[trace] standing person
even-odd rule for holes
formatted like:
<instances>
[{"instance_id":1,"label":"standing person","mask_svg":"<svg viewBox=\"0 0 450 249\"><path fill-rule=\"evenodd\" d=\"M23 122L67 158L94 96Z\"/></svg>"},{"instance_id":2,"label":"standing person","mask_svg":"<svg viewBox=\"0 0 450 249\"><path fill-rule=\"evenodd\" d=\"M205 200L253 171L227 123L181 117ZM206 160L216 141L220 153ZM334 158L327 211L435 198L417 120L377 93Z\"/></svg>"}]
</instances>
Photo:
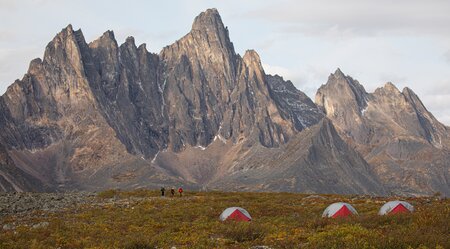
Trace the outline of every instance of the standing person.
<instances>
[{"instance_id":1,"label":"standing person","mask_svg":"<svg viewBox=\"0 0 450 249\"><path fill-rule=\"evenodd\" d=\"M164 197L165 195L165 188L163 187L162 186L160 192L161 190L161 196Z\"/></svg>"},{"instance_id":2,"label":"standing person","mask_svg":"<svg viewBox=\"0 0 450 249\"><path fill-rule=\"evenodd\" d=\"M181 186L178 190L180 197L182 197L183 190Z\"/></svg>"},{"instance_id":3,"label":"standing person","mask_svg":"<svg viewBox=\"0 0 450 249\"><path fill-rule=\"evenodd\" d=\"M175 193L175 187L172 187L171 190L171 196L174 197Z\"/></svg>"}]
</instances>

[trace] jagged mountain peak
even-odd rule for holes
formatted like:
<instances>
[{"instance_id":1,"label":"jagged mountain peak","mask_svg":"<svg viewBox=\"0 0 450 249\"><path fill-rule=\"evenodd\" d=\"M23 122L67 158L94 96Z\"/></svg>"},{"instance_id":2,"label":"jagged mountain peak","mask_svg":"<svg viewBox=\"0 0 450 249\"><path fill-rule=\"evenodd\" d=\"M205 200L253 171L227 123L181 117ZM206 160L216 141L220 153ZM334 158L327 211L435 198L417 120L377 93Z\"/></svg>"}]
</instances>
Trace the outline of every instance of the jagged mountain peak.
<instances>
[{"instance_id":1,"label":"jagged mountain peak","mask_svg":"<svg viewBox=\"0 0 450 249\"><path fill-rule=\"evenodd\" d=\"M64 27L60 33L68 32L69 33L73 33L74 31L72 24L68 24L65 28Z\"/></svg>"},{"instance_id":2,"label":"jagged mountain peak","mask_svg":"<svg viewBox=\"0 0 450 249\"><path fill-rule=\"evenodd\" d=\"M418 111L422 113L426 113L430 115L431 115L426 108L420 99L415 92L411 89L407 87L404 87L401 93L404 97L405 97L406 101L410 103L416 111Z\"/></svg>"},{"instance_id":3,"label":"jagged mountain peak","mask_svg":"<svg viewBox=\"0 0 450 249\"><path fill-rule=\"evenodd\" d=\"M84 37L81 29L75 30L72 25L73 24L69 24L58 33L56 35L52 41L58 40L75 39L83 37L83 41L84 39Z\"/></svg>"},{"instance_id":4,"label":"jagged mountain peak","mask_svg":"<svg viewBox=\"0 0 450 249\"><path fill-rule=\"evenodd\" d=\"M217 9L213 8L212 9L208 9L205 11L201 13L195 18L192 26L192 30L199 30L201 31L205 29L213 29L218 30L223 29L225 28L222 22L221 17Z\"/></svg>"},{"instance_id":5,"label":"jagged mountain peak","mask_svg":"<svg viewBox=\"0 0 450 249\"><path fill-rule=\"evenodd\" d=\"M144 52L148 52L147 48L147 44L145 43L143 43L138 46L138 50Z\"/></svg>"},{"instance_id":6,"label":"jagged mountain peak","mask_svg":"<svg viewBox=\"0 0 450 249\"><path fill-rule=\"evenodd\" d=\"M110 30L107 30L98 38L90 43L89 42L89 47L97 47L101 46L105 47L111 44L114 44L114 46L117 46L117 42L115 38L114 32Z\"/></svg>"},{"instance_id":7,"label":"jagged mountain peak","mask_svg":"<svg viewBox=\"0 0 450 249\"><path fill-rule=\"evenodd\" d=\"M328 115L339 116L342 122L349 122L354 119L358 122L361 110L366 107L368 94L360 83L349 76L346 76L339 67L337 70L328 77L327 83L321 86L317 91L315 99L317 105Z\"/></svg>"},{"instance_id":8,"label":"jagged mountain peak","mask_svg":"<svg viewBox=\"0 0 450 249\"><path fill-rule=\"evenodd\" d=\"M182 42L183 44L183 40L188 40L192 43L193 42L197 43L203 47L208 47L212 49L217 51L221 50L233 57L235 56L234 46L230 40L228 29L224 25L222 21L221 17L217 9L207 9L207 10L198 15L194 20L191 31L183 38L176 43Z\"/></svg>"},{"instance_id":9,"label":"jagged mountain peak","mask_svg":"<svg viewBox=\"0 0 450 249\"><path fill-rule=\"evenodd\" d=\"M404 87L402 90L402 94L406 96L406 95L410 95L414 96L418 98L417 94L410 88L408 87Z\"/></svg>"},{"instance_id":10,"label":"jagged mountain peak","mask_svg":"<svg viewBox=\"0 0 450 249\"><path fill-rule=\"evenodd\" d=\"M132 36L128 36L126 39L125 43L127 44L131 44L135 45L135 38Z\"/></svg>"},{"instance_id":11,"label":"jagged mountain peak","mask_svg":"<svg viewBox=\"0 0 450 249\"><path fill-rule=\"evenodd\" d=\"M37 71L34 70L39 70L40 66L42 63L42 59L40 58L36 58L34 59L30 62L28 71L26 72L29 74L33 74Z\"/></svg>"},{"instance_id":12,"label":"jagged mountain peak","mask_svg":"<svg viewBox=\"0 0 450 249\"><path fill-rule=\"evenodd\" d=\"M68 26L60 31L47 46L44 55L43 61L47 63L52 64L57 63L57 61L62 59L67 60L73 61L75 64L75 61L79 61L81 56L81 49L87 47L85 39L81 29L74 30L70 23Z\"/></svg>"},{"instance_id":13,"label":"jagged mountain peak","mask_svg":"<svg viewBox=\"0 0 450 249\"><path fill-rule=\"evenodd\" d=\"M345 75L340 68L337 68L334 73L331 73L326 84L321 86L321 88L331 87L333 85L340 85L340 87L350 87L358 99L358 95L364 95L368 93L364 90L364 86L359 83L359 82L348 75Z\"/></svg>"},{"instance_id":14,"label":"jagged mountain peak","mask_svg":"<svg viewBox=\"0 0 450 249\"><path fill-rule=\"evenodd\" d=\"M339 67L335 70L335 72L331 74L333 76L337 78L344 78L346 77L344 73L343 73Z\"/></svg>"},{"instance_id":15,"label":"jagged mountain peak","mask_svg":"<svg viewBox=\"0 0 450 249\"><path fill-rule=\"evenodd\" d=\"M400 93L400 90L391 82L387 82L382 88L382 90L389 92L396 93Z\"/></svg>"},{"instance_id":16,"label":"jagged mountain peak","mask_svg":"<svg viewBox=\"0 0 450 249\"><path fill-rule=\"evenodd\" d=\"M108 30L104 32L101 37L104 38L114 39L115 41L115 36L113 31L112 30Z\"/></svg>"},{"instance_id":17,"label":"jagged mountain peak","mask_svg":"<svg viewBox=\"0 0 450 249\"><path fill-rule=\"evenodd\" d=\"M245 64L251 67L257 68L263 71L262 66L261 60L259 55L255 50L249 49L251 50L246 50L246 51L243 57L243 60Z\"/></svg>"}]
</instances>

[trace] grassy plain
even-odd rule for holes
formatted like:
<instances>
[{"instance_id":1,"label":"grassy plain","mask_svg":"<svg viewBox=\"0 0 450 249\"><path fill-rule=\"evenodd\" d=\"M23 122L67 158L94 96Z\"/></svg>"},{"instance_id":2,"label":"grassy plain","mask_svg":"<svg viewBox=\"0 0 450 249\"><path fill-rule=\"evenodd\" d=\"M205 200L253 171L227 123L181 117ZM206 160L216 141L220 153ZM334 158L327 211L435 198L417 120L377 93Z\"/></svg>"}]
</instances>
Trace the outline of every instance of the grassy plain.
<instances>
[{"instance_id":1,"label":"grassy plain","mask_svg":"<svg viewBox=\"0 0 450 249\"><path fill-rule=\"evenodd\" d=\"M14 229L0 231L0 248L124 248L128 249L153 248L249 248L257 246L266 246L270 248L443 248L450 248L450 200L437 198L405 198L417 208L415 213L381 217L376 214L383 203L396 198L388 198L361 196L315 195L288 193L187 192L184 197L159 197L159 191L141 190L129 192L110 190L98 194L96 204L64 209L59 212L51 212L38 211L24 216L10 215L1 217L1 224L17 224ZM337 201L344 201L353 205L360 215L349 218L333 219L321 218L322 211L330 204ZM239 206L248 210L254 219L250 222L220 222L218 218L222 211L229 206ZM42 224L45 221L45 226L33 227L33 224Z\"/></svg>"}]
</instances>

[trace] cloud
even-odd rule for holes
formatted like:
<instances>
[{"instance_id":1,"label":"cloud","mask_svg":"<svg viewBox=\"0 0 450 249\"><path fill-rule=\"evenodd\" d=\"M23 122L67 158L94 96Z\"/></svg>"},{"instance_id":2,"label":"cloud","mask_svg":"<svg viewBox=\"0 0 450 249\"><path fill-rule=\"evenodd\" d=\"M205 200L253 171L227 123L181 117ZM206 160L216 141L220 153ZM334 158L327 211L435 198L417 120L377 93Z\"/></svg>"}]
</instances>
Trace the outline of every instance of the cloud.
<instances>
[{"instance_id":1,"label":"cloud","mask_svg":"<svg viewBox=\"0 0 450 249\"><path fill-rule=\"evenodd\" d=\"M284 67L266 64L263 63L263 67L266 73L273 75L277 74L282 77L286 80L290 80L294 84L296 88L302 91L314 100L315 95L317 90L320 85L326 83L326 81L330 72L326 70L309 65L302 68L289 69Z\"/></svg>"},{"instance_id":2,"label":"cloud","mask_svg":"<svg viewBox=\"0 0 450 249\"><path fill-rule=\"evenodd\" d=\"M444 55L444 59L449 63L450 63L450 50L448 50Z\"/></svg>"},{"instance_id":3,"label":"cloud","mask_svg":"<svg viewBox=\"0 0 450 249\"><path fill-rule=\"evenodd\" d=\"M288 79L293 77L291 76L293 76L290 70L286 68L280 66L276 66L263 63L263 67L265 72L268 74L274 75L276 74L280 76L282 76Z\"/></svg>"},{"instance_id":4,"label":"cloud","mask_svg":"<svg viewBox=\"0 0 450 249\"><path fill-rule=\"evenodd\" d=\"M427 109L441 122L448 126L450 125L450 114L448 110L448 106L450 106L450 93L445 93L441 94L435 94L419 96Z\"/></svg>"},{"instance_id":5,"label":"cloud","mask_svg":"<svg viewBox=\"0 0 450 249\"><path fill-rule=\"evenodd\" d=\"M28 69L29 63L31 60L37 57L42 56L42 49L38 47L33 47L22 47L15 49L0 49L0 79L2 80L0 83L0 93L3 94L6 90L7 87L17 79L23 77L24 73L26 73Z\"/></svg>"},{"instance_id":6,"label":"cloud","mask_svg":"<svg viewBox=\"0 0 450 249\"><path fill-rule=\"evenodd\" d=\"M280 31L287 33L300 33L315 36L328 36L333 37L336 33L349 35L362 35L366 36L381 35L388 33L415 35L433 34L434 35L450 37L449 29L450 31L450 1L437 0L433 1L409 0L399 0L395 1L385 0L374 1L364 0L318 0L314 1L296 0L285 0L266 6L250 10L246 15L252 18L257 18L266 20L270 22L278 23L281 27Z\"/></svg>"},{"instance_id":7,"label":"cloud","mask_svg":"<svg viewBox=\"0 0 450 249\"><path fill-rule=\"evenodd\" d=\"M17 3L16 1L6 0L0 0L0 13L3 12L12 11L10 10L15 10L19 7L17 7Z\"/></svg>"}]
</instances>

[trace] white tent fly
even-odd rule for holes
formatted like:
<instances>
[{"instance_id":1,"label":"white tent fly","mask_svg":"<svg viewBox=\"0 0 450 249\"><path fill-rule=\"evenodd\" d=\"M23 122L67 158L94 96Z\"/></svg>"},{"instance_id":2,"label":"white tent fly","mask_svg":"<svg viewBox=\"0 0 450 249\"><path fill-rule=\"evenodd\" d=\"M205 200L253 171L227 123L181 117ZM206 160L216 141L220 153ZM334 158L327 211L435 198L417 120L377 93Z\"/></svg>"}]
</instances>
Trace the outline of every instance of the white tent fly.
<instances>
[{"instance_id":1,"label":"white tent fly","mask_svg":"<svg viewBox=\"0 0 450 249\"><path fill-rule=\"evenodd\" d=\"M381 207L379 211L379 215L385 215L390 214L403 213L412 212L414 211L414 207L409 203L404 201L395 200L397 201L390 201L386 203Z\"/></svg>"},{"instance_id":2,"label":"white tent fly","mask_svg":"<svg viewBox=\"0 0 450 249\"><path fill-rule=\"evenodd\" d=\"M350 204L341 202L337 202L339 203L334 203L328 206L324 211L322 215L322 217L331 217L329 218L344 217L349 216L354 214L358 214L355 208L353 208Z\"/></svg>"},{"instance_id":3,"label":"white tent fly","mask_svg":"<svg viewBox=\"0 0 450 249\"><path fill-rule=\"evenodd\" d=\"M223 221L227 220L244 221L251 221L252 219L248 211L240 207L231 207L226 209L225 209L220 216L220 220Z\"/></svg>"}]
</instances>

